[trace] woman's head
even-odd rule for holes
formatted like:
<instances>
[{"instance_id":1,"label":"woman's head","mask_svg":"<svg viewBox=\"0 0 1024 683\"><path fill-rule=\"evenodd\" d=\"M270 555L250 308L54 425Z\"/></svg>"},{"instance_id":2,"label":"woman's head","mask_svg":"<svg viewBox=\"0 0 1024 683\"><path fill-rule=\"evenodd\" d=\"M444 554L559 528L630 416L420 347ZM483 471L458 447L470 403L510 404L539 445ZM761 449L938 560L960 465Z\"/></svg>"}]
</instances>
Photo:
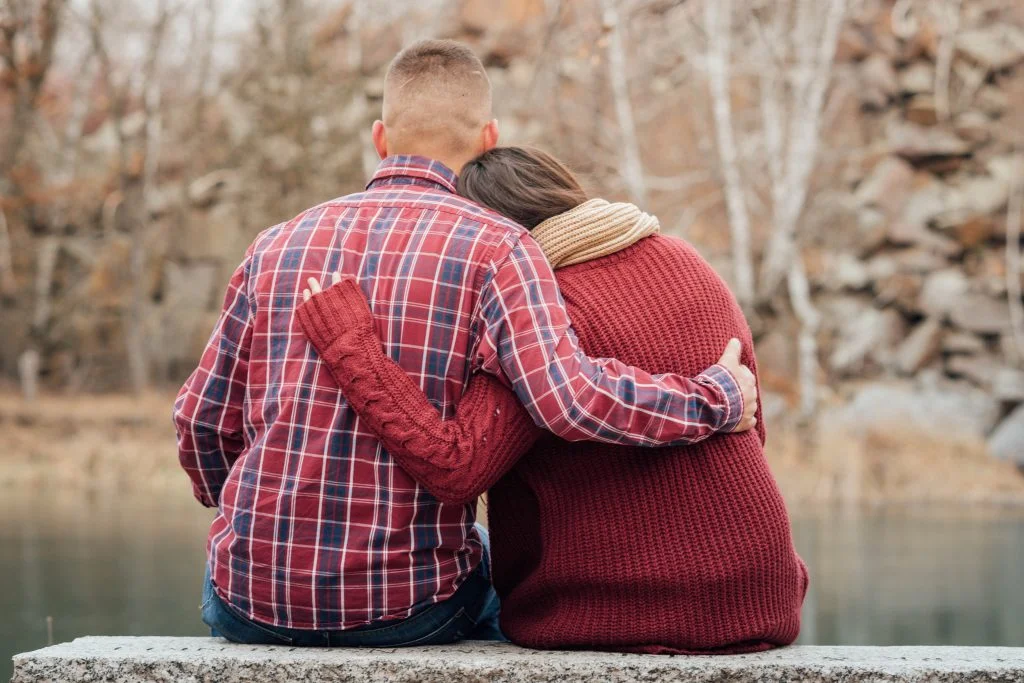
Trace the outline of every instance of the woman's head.
<instances>
[{"instance_id":1,"label":"woman's head","mask_svg":"<svg viewBox=\"0 0 1024 683\"><path fill-rule=\"evenodd\" d=\"M509 218L530 230L547 219L567 211L588 200L586 194L570 170L551 155L537 149L518 147L498 147L482 154L466 164L459 174L458 189L460 194Z\"/></svg>"}]
</instances>

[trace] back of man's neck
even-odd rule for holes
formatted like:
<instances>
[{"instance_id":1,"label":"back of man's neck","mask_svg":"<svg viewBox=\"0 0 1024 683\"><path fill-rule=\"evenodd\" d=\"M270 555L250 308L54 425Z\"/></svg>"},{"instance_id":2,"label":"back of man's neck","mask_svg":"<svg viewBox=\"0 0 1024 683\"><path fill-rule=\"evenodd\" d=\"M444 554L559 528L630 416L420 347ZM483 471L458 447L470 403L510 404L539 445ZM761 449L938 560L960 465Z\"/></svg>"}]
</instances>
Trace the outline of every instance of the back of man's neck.
<instances>
[{"instance_id":1,"label":"back of man's neck","mask_svg":"<svg viewBox=\"0 0 1024 683\"><path fill-rule=\"evenodd\" d=\"M454 173L458 174L462 168L470 159L435 153L427 150L407 149L400 149L396 150L389 150L389 155L393 156L398 155L407 155L418 156L426 158L444 165Z\"/></svg>"}]
</instances>

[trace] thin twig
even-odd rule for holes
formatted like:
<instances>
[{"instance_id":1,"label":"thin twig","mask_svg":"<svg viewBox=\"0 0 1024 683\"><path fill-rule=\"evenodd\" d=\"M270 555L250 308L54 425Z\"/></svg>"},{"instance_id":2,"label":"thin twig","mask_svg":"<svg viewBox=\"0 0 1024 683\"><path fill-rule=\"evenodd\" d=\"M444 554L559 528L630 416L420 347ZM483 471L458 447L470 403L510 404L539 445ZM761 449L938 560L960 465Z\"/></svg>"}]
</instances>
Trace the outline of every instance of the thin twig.
<instances>
[{"instance_id":1,"label":"thin twig","mask_svg":"<svg viewBox=\"0 0 1024 683\"><path fill-rule=\"evenodd\" d=\"M1017 354L1017 365L1024 365L1024 306L1021 283L1022 274L1020 245L1022 214L1024 210L1024 154L1019 154L1010 178L1010 198L1008 204L1006 235L1006 281L1010 312L1011 328Z\"/></svg>"}]
</instances>

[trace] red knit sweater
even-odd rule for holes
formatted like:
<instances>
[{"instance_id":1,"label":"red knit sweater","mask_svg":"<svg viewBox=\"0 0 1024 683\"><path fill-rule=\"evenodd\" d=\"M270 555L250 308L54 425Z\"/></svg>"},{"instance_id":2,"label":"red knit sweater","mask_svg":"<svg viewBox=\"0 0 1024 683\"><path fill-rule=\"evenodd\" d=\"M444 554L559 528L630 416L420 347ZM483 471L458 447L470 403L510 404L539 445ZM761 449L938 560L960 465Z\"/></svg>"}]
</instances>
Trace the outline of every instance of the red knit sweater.
<instances>
[{"instance_id":1,"label":"red knit sweater","mask_svg":"<svg viewBox=\"0 0 1024 683\"><path fill-rule=\"evenodd\" d=\"M352 405L398 462L443 502L469 501L488 489L494 582L502 601L501 628L514 643L534 648L582 648L651 653L731 653L755 651L792 643L799 631L801 605L808 585L807 570L793 547L787 511L763 454L764 427L759 414L757 431L717 435L694 446L648 449L562 441L536 428L510 389L488 374L474 376L452 420L443 421L413 381L383 354L365 298L355 281L345 280L299 308L298 318ZM615 358L650 371L694 376L715 363L731 336L743 341L743 362L756 371L749 328L727 286L693 248L681 241L655 235L612 255L557 271L559 283L583 348L590 356Z\"/></svg>"}]
</instances>

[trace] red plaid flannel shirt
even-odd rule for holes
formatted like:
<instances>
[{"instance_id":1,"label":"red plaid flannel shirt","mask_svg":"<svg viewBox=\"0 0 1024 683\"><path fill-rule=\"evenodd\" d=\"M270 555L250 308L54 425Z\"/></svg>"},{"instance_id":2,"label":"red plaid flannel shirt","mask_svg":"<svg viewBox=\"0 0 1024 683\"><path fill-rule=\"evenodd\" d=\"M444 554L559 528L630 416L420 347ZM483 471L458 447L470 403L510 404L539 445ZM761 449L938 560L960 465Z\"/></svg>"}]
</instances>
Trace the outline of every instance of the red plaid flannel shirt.
<instances>
[{"instance_id":1,"label":"red plaid flannel shirt","mask_svg":"<svg viewBox=\"0 0 1024 683\"><path fill-rule=\"evenodd\" d=\"M296 323L294 312L308 277L326 280L336 269L357 277L370 301L386 352L408 372L445 417L451 416L472 371L481 369L505 377L538 423L566 439L641 444L693 442L735 425L743 411L737 385L727 371L717 366L693 381L673 376L654 377L610 360L591 360L580 352L552 272L539 247L523 228L454 194L456 176L442 164L418 157L392 157L383 161L366 191L322 204L259 235L231 279L222 313L198 367L181 390L174 408L180 459L202 504L218 508L208 541L210 567L219 596L251 620L281 627L334 630L405 617L451 595L480 561L481 543L473 527L475 506L440 504L402 469L361 424Z\"/></svg>"}]
</instances>

